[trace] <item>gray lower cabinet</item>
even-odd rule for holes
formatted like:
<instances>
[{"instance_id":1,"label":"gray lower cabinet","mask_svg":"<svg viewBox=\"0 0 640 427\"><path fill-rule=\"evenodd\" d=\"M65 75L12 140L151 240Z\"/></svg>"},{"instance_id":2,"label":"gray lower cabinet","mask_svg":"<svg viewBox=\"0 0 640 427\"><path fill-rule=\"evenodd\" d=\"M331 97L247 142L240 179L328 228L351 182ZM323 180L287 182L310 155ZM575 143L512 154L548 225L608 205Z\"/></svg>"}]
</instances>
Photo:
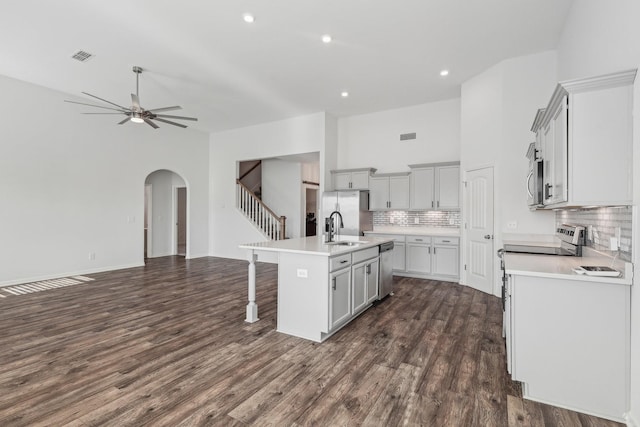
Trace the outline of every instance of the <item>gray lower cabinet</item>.
<instances>
[{"instance_id":1,"label":"gray lower cabinet","mask_svg":"<svg viewBox=\"0 0 640 427\"><path fill-rule=\"evenodd\" d=\"M432 274L440 276L446 276L459 277L459 238L450 238L434 237L433 239Z\"/></svg>"},{"instance_id":2,"label":"gray lower cabinet","mask_svg":"<svg viewBox=\"0 0 640 427\"><path fill-rule=\"evenodd\" d=\"M376 256L376 258L359 263L352 266L352 283L353 287L352 298L352 310L354 314L360 311L377 299L378 291L377 292L378 278L379 260Z\"/></svg>"},{"instance_id":3,"label":"gray lower cabinet","mask_svg":"<svg viewBox=\"0 0 640 427\"><path fill-rule=\"evenodd\" d=\"M386 234L366 233L372 237L394 238L393 265L394 275L430 278L447 281L457 281L459 277L460 262L459 247L459 237L451 237L420 235Z\"/></svg>"},{"instance_id":4,"label":"gray lower cabinet","mask_svg":"<svg viewBox=\"0 0 640 427\"><path fill-rule=\"evenodd\" d=\"M393 271L406 271L406 244L403 242L394 242L393 259Z\"/></svg>"},{"instance_id":5,"label":"gray lower cabinet","mask_svg":"<svg viewBox=\"0 0 640 427\"><path fill-rule=\"evenodd\" d=\"M431 274L431 238L424 236L407 236L406 245L406 271L410 273Z\"/></svg>"},{"instance_id":6,"label":"gray lower cabinet","mask_svg":"<svg viewBox=\"0 0 640 427\"><path fill-rule=\"evenodd\" d=\"M334 329L346 321L351 318L351 268L347 267L330 273L331 296L329 301L330 323L330 330Z\"/></svg>"}]
</instances>

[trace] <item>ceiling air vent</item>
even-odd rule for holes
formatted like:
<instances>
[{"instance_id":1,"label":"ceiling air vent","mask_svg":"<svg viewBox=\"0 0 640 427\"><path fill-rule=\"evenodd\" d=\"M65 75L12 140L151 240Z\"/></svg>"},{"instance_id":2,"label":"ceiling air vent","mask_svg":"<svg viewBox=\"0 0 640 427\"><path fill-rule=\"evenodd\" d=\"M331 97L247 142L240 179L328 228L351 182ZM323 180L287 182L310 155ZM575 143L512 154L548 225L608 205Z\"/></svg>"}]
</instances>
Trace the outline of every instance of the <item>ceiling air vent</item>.
<instances>
[{"instance_id":1,"label":"ceiling air vent","mask_svg":"<svg viewBox=\"0 0 640 427\"><path fill-rule=\"evenodd\" d=\"M81 62L85 62L94 56L94 55L85 51L81 50L79 50L71 56L72 58Z\"/></svg>"},{"instance_id":2,"label":"ceiling air vent","mask_svg":"<svg viewBox=\"0 0 640 427\"><path fill-rule=\"evenodd\" d=\"M415 132L413 133L400 134L400 141L412 140L416 139L416 133Z\"/></svg>"}]
</instances>

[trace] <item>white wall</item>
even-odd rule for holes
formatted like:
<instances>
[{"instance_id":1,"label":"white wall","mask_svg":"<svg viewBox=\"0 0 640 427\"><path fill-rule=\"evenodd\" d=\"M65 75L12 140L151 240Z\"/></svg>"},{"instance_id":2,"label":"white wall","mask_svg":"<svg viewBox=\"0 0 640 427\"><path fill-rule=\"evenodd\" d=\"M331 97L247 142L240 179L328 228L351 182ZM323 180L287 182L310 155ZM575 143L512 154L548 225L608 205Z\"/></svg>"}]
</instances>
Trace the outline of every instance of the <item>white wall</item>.
<instances>
[{"instance_id":1,"label":"white wall","mask_svg":"<svg viewBox=\"0 0 640 427\"><path fill-rule=\"evenodd\" d=\"M262 201L279 216L286 216L286 238L298 238L305 235L301 231L302 220L301 216L304 209L302 193L303 189L302 178L302 167L301 163L274 159L271 159L262 161Z\"/></svg>"},{"instance_id":2,"label":"white wall","mask_svg":"<svg viewBox=\"0 0 640 427\"><path fill-rule=\"evenodd\" d=\"M607 2L596 0L582 0L574 3L570 12L558 47L558 67L560 80L565 80L602 74L633 68L638 68L640 63L640 3L636 0L618 0L614 2ZM636 273L634 283L631 289L632 296L631 307L631 389L629 425L640 426L640 282L637 271L640 264L640 223L638 219L638 207L640 199L640 80L637 76L634 91L634 197L633 254Z\"/></svg>"},{"instance_id":3,"label":"white wall","mask_svg":"<svg viewBox=\"0 0 640 427\"><path fill-rule=\"evenodd\" d=\"M62 102L72 96L0 76L0 114L2 121L0 132L0 232L2 243L0 247L0 284L15 283L70 274L119 268L143 264L144 184L146 176L156 169L171 169L181 174L189 184L191 192L190 229L191 256L207 254L208 136L200 132L164 126L158 130L129 123L118 127L115 116L81 115L84 108ZM89 260L89 253L95 253L95 260Z\"/></svg>"},{"instance_id":4,"label":"white wall","mask_svg":"<svg viewBox=\"0 0 640 427\"><path fill-rule=\"evenodd\" d=\"M502 246L503 233L528 234L554 234L555 218L553 212L540 211L530 212L527 206L525 181L528 171L528 162L525 156L529 143L534 141L535 135L530 131L537 109L545 107L556 85L556 52L544 52L503 61L463 84L461 94L461 166L464 178L466 171L486 167L494 167L494 249ZM500 288L497 257L495 263L494 294L498 294ZM509 222L515 222L518 226L514 229L506 228ZM466 263L466 251L462 249L463 263ZM466 278L463 269L461 280L463 284Z\"/></svg>"},{"instance_id":5,"label":"white wall","mask_svg":"<svg viewBox=\"0 0 640 427\"><path fill-rule=\"evenodd\" d=\"M174 195L175 187L185 187L186 185L183 179L172 171L164 170L160 170L152 173L147 177L145 183L152 185L151 209L152 219L151 223L152 245L148 255L151 257L159 257L177 254L176 253L175 241L173 240L176 220L175 216Z\"/></svg>"},{"instance_id":6,"label":"white wall","mask_svg":"<svg viewBox=\"0 0 640 427\"><path fill-rule=\"evenodd\" d=\"M343 118L338 119L338 168L376 167L379 173L409 171L408 165L412 164L451 161L460 160L460 99L449 100ZM400 134L416 132L417 136L415 140L399 141Z\"/></svg>"},{"instance_id":7,"label":"white wall","mask_svg":"<svg viewBox=\"0 0 640 427\"><path fill-rule=\"evenodd\" d=\"M312 152L320 152L320 168L327 168L325 162L329 161L329 168L334 165L331 155L328 160L325 151L325 137L329 138L328 147L332 149L331 135L326 134L327 129L331 130L334 120L322 112L310 115L212 134L210 138L210 217L210 255L215 256L242 259L246 258L246 251L238 249L239 244L267 240L235 207L236 195L237 162L243 160L261 159ZM320 190L324 189L325 176L321 175Z\"/></svg>"}]
</instances>

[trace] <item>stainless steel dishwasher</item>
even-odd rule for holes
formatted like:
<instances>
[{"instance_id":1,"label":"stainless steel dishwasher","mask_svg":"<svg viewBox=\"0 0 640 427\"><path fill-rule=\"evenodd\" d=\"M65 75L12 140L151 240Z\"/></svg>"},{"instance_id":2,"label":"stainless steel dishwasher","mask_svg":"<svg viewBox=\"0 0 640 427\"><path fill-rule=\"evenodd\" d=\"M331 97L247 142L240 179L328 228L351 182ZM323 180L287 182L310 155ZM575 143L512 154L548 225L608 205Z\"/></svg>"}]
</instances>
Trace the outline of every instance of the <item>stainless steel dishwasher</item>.
<instances>
[{"instance_id":1,"label":"stainless steel dishwasher","mask_svg":"<svg viewBox=\"0 0 640 427\"><path fill-rule=\"evenodd\" d=\"M387 242L380 245L379 279L378 298L380 300L392 293L393 287L393 253L394 243L393 241Z\"/></svg>"}]
</instances>

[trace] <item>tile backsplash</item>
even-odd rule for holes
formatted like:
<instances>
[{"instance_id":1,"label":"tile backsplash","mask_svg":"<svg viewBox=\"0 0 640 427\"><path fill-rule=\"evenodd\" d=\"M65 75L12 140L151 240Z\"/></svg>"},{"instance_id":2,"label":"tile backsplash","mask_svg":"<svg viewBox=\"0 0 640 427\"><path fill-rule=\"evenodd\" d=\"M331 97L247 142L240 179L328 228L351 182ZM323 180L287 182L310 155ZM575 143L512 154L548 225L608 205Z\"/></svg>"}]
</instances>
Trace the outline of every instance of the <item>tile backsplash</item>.
<instances>
[{"instance_id":1,"label":"tile backsplash","mask_svg":"<svg viewBox=\"0 0 640 427\"><path fill-rule=\"evenodd\" d=\"M375 211L373 214L373 222L374 226L390 226L413 227L455 228L459 228L461 222L460 215L460 211Z\"/></svg>"},{"instance_id":2,"label":"tile backsplash","mask_svg":"<svg viewBox=\"0 0 640 427\"><path fill-rule=\"evenodd\" d=\"M586 209L556 211L556 225L564 223L576 224L591 227L592 233L591 239L588 239L587 245L597 250L610 251L610 237L616 237L616 228L620 227L620 242L621 258L631 260L632 236L632 206L625 206L623 207L610 207Z\"/></svg>"}]
</instances>

